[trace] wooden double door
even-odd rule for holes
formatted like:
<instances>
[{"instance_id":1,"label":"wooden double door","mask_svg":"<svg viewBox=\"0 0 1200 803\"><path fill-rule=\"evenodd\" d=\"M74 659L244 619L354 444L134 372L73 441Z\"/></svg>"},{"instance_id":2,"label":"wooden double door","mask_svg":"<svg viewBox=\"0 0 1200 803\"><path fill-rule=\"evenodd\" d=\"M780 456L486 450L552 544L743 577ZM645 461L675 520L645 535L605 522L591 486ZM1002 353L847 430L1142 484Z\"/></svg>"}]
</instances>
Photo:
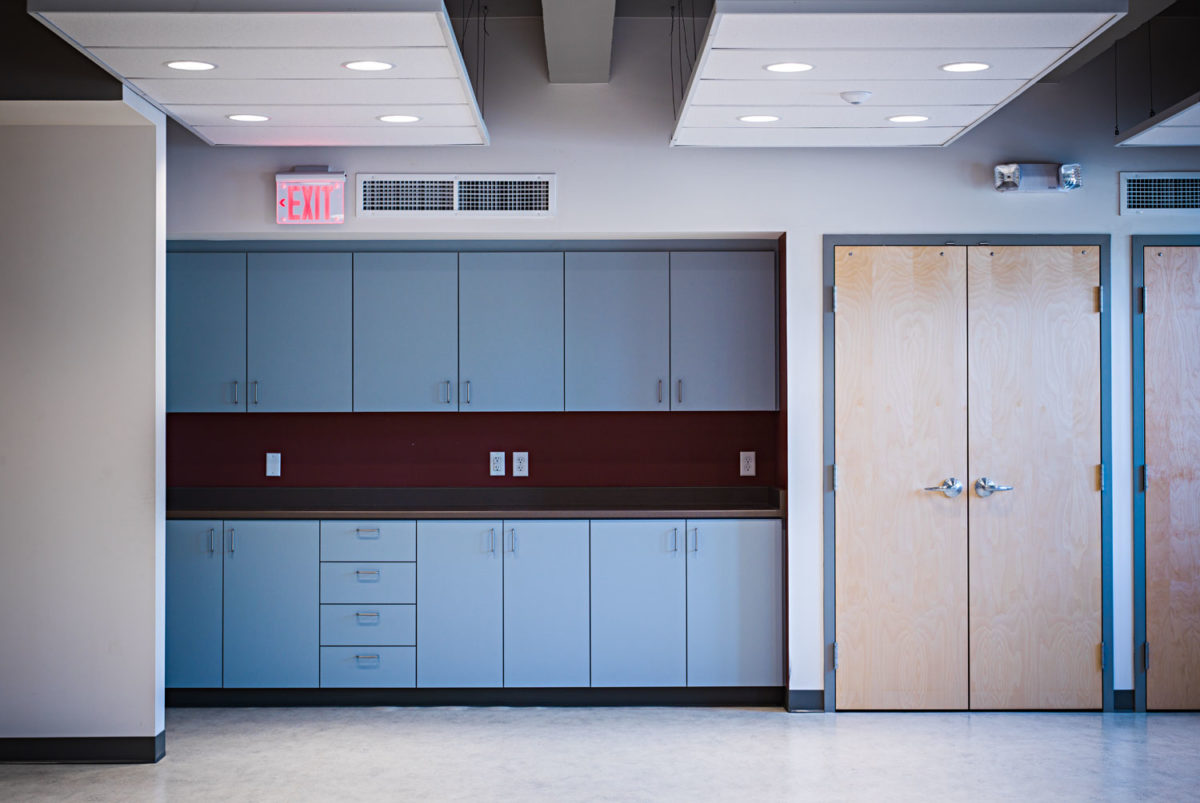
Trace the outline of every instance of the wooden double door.
<instances>
[{"instance_id":1,"label":"wooden double door","mask_svg":"<svg viewBox=\"0 0 1200 803\"><path fill-rule=\"evenodd\" d=\"M1151 247L1143 252L1145 299L1145 490L1146 644L1140 657L1146 672L1146 707L1151 710L1200 710L1200 247Z\"/></svg>"},{"instance_id":2,"label":"wooden double door","mask_svg":"<svg viewBox=\"0 0 1200 803\"><path fill-rule=\"evenodd\" d=\"M836 704L839 709L1099 709L1102 705L1101 379L1098 245L1074 246L857 246L836 248Z\"/></svg>"}]
</instances>

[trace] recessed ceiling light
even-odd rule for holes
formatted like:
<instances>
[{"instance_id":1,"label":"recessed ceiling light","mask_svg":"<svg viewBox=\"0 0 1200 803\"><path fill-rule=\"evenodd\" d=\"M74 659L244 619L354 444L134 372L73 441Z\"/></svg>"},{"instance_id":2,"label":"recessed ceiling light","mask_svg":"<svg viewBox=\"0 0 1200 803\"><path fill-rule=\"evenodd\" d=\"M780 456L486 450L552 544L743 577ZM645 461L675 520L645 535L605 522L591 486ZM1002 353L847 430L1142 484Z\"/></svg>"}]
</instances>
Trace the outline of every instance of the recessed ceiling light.
<instances>
[{"instance_id":1,"label":"recessed ceiling light","mask_svg":"<svg viewBox=\"0 0 1200 803\"><path fill-rule=\"evenodd\" d=\"M766 123L778 121L780 119L778 116L770 115L749 115L741 116L737 119L742 122L753 123Z\"/></svg>"},{"instance_id":2,"label":"recessed ceiling light","mask_svg":"<svg viewBox=\"0 0 1200 803\"><path fill-rule=\"evenodd\" d=\"M206 71L214 69L216 65L207 62L190 60L167 61L166 66L174 70L189 71Z\"/></svg>"},{"instance_id":3,"label":"recessed ceiling light","mask_svg":"<svg viewBox=\"0 0 1200 803\"><path fill-rule=\"evenodd\" d=\"M268 116L255 114L231 114L226 117L230 120L238 122L263 122L270 119Z\"/></svg>"},{"instance_id":4,"label":"recessed ceiling light","mask_svg":"<svg viewBox=\"0 0 1200 803\"><path fill-rule=\"evenodd\" d=\"M898 115L887 118L889 121L895 123L915 123L924 122L930 120L927 116L912 114L906 115Z\"/></svg>"},{"instance_id":5,"label":"recessed ceiling light","mask_svg":"<svg viewBox=\"0 0 1200 803\"><path fill-rule=\"evenodd\" d=\"M394 114L389 115L383 115L378 118L380 121L388 123L410 123L419 121L420 117L414 115Z\"/></svg>"},{"instance_id":6,"label":"recessed ceiling light","mask_svg":"<svg viewBox=\"0 0 1200 803\"><path fill-rule=\"evenodd\" d=\"M990 69L990 64L979 62L956 62L940 66L943 71L959 73L965 73L982 71Z\"/></svg>"},{"instance_id":7,"label":"recessed ceiling light","mask_svg":"<svg viewBox=\"0 0 1200 803\"><path fill-rule=\"evenodd\" d=\"M766 70L779 73L792 73L805 72L813 69L813 65L797 62L784 62L780 63L769 64L765 66Z\"/></svg>"},{"instance_id":8,"label":"recessed ceiling light","mask_svg":"<svg viewBox=\"0 0 1200 803\"><path fill-rule=\"evenodd\" d=\"M358 71L382 71L392 69L394 65L386 62L367 60L361 61L354 61L346 63L343 66L348 69Z\"/></svg>"}]
</instances>

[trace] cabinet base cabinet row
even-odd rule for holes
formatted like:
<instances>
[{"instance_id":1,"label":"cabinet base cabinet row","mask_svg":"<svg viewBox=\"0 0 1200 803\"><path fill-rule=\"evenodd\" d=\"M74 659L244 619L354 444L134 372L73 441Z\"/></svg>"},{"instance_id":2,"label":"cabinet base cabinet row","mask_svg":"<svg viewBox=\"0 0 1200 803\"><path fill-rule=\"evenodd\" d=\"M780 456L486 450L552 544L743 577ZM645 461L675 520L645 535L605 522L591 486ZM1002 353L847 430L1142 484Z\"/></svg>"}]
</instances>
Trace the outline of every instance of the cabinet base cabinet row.
<instances>
[{"instance_id":1,"label":"cabinet base cabinet row","mask_svg":"<svg viewBox=\"0 0 1200 803\"><path fill-rule=\"evenodd\" d=\"M449 521L365 522L175 520L167 523L166 686L177 689L276 689L330 687L517 688L778 687L783 685L783 588L781 523L774 520L677 520Z\"/></svg>"}]
</instances>

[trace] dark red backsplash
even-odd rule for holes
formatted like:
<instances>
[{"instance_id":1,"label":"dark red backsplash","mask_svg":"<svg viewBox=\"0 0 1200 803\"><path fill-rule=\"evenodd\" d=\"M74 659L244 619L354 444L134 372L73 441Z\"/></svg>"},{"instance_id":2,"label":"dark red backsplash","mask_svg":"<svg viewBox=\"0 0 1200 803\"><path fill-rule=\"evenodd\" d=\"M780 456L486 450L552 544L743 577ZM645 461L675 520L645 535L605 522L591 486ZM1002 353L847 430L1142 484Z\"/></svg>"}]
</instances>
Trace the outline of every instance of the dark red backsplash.
<instances>
[{"instance_id":1,"label":"dark red backsplash","mask_svg":"<svg viewBox=\"0 0 1200 803\"><path fill-rule=\"evenodd\" d=\"M177 414L167 415L167 483L173 487L299 486L303 487L700 486L781 485L777 454L782 442L779 412L623 413L459 413ZM510 472L512 451L530 452L529 478L487 476L489 451L505 451ZM757 477L738 476L739 451L757 451ZM265 477L265 452L282 452L282 477Z\"/></svg>"}]
</instances>

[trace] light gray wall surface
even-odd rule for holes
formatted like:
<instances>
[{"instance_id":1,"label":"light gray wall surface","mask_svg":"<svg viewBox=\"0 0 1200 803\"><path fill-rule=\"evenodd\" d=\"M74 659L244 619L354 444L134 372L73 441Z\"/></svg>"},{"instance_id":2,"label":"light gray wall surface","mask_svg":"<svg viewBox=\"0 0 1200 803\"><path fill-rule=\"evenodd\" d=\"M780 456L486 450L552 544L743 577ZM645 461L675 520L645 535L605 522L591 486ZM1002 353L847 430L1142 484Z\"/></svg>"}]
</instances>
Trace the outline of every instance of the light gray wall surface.
<instances>
[{"instance_id":1,"label":"light gray wall surface","mask_svg":"<svg viewBox=\"0 0 1200 803\"><path fill-rule=\"evenodd\" d=\"M163 730L162 584L164 387L162 367L165 126L159 113L159 124L80 126L0 125L0 152L5 155L5 189L0 195L0 558L0 738L153 736Z\"/></svg>"},{"instance_id":2,"label":"light gray wall surface","mask_svg":"<svg viewBox=\"0 0 1200 803\"><path fill-rule=\"evenodd\" d=\"M1113 147L1112 60L1104 56L1060 84L1040 84L948 149L826 150L669 149L673 121L667 20L617 18L611 83L598 85L551 85L547 82L539 21L502 18L490 21L487 120L493 143L487 148L211 149L173 125L170 136L169 233L174 238L551 238L787 234L788 441L790 688L819 689L822 685L822 235L961 232L1030 233L1106 232L1113 234L1114 505L1117 688L1132 688L1129 234L1195 232L1200 224L1196 217L1118 217L1118 170L1200 169L1200 153L1183 149L1117 149ZM274 225L273 174L292 165L325 163L352 176L358 172L555 172L558 177L558 215L548 219L413 219L357 218L348 209L347 222L336 230ZM991 189L991 166L1006 161L1082 162L1085 187L1073 194L1003 195Z\"/></svg>"}]
</instances>

